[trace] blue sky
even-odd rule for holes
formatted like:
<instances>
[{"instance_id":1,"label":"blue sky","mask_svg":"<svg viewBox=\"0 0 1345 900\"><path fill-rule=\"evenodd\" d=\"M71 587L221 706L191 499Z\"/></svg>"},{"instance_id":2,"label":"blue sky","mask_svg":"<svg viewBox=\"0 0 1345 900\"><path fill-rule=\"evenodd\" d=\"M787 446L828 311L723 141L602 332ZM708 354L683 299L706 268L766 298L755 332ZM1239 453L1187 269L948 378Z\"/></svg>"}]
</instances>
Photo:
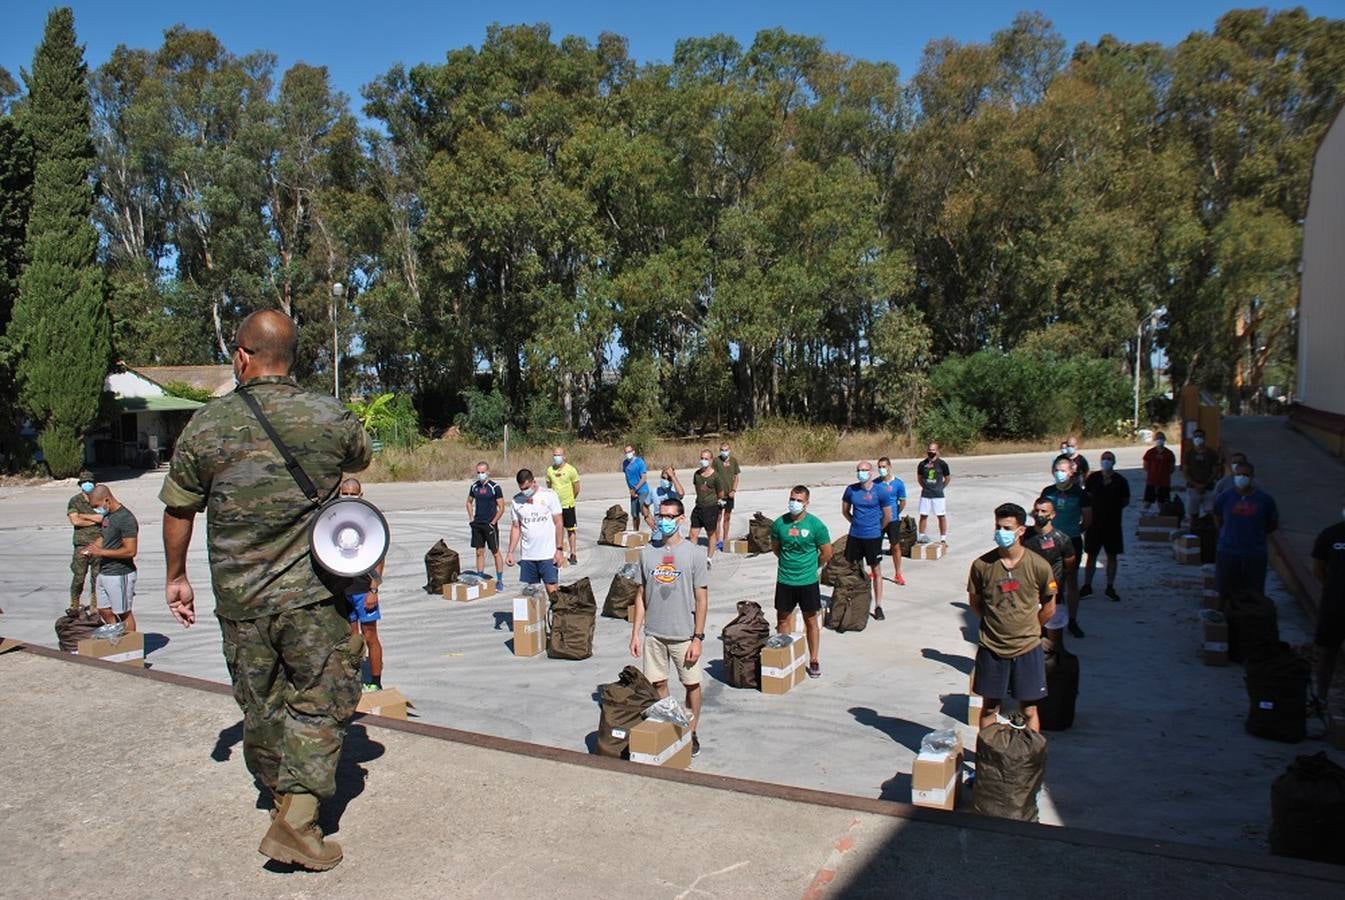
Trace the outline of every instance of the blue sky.
<instances>
[{"instance_id":1,"label":"blue sky","mask_svg":"<svg viewBox=\"0 0 1345 900\"><path fill-rule=\"evenodd\" d=\"M950 37L963 42L982 41L1024 9L1037 9L1050 18L1070 46L1111 33L1126 41L1176 42L1194 30L1208 30L1221 13L1238 6L1290 7L1301 4L1207 2L1203 0L1129 0L1125 3L1065 2L871 2L699 2L494 2L372 2L291 0L204 2L149 0L73 0L77 29L91 67L102 63L118 43L148 48L158 47L163 30L177 22L214 31L235 54L264 48L279 55L279 72L298 61L328 65L336 86L358 102L360 88L395 63L438 62L449 49L479 43L488 24L550 22L554 35L579 34L593 39L604 30L627 36L633 57L642 62L669 59L677 38L728 32L747 45L758 29L779 26L791 31L823 37L829 49L864 58L896 62L904 79L915 71L924 45L933 38ZM8 0L0 33L0 64L17 76L20 67L29 67L50 3ZM1313 15L1345 17L1345 0L1316 0L1304 4Z\"/></svg>"}]
</instances>

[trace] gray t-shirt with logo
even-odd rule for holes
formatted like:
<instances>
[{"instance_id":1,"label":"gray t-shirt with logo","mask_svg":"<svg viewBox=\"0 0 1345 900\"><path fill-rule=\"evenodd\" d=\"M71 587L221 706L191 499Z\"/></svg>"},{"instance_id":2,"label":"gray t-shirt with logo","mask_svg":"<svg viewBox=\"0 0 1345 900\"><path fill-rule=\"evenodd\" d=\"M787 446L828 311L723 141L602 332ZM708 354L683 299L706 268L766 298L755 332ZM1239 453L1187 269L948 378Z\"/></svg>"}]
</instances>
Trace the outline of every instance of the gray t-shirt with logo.
<instances>
[{"instance_id":1,"label":"gray t-shirt with logo","mask_svg":"<svg viewBox=\"0 0 1345 900\"><path fill-rule=\"evenodd\" d=\"M694 632L695 589L708 586L708 570L706 549L685 539L672 546L655 547L647 545L641 550L640 563L646 612L645 629L647 635L675 641L688 640Z\"/></svg>"},{"instance_id":2,"label":"gray t-shirt with logo","mask_svg":"<svg viewBox=\"0 0 1345 900\"><path fill-rule=\"evenodd\" d=\"M138 538L138 521L127 508L123 506L105 516L102 525L103 549L113 550L122 548L124 538ZM137 571L133 557L126 559L102 559L100 569L102 575L122 575Z\"/></svg>"}]
</instances>

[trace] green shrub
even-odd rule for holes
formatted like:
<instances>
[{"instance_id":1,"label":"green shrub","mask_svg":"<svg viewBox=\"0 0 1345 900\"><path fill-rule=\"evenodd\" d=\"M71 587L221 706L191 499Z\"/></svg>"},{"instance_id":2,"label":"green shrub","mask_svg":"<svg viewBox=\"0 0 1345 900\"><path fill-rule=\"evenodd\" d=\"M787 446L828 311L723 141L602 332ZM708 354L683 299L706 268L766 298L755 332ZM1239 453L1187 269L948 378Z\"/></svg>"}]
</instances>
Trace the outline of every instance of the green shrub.
<instances>
[{"instance_id":1,"label":"green shrub","mask_svg":"<svg viewBox=\"0 0 1345 900\"><path fill-rule=\"evenodd\" d=\"M942 451L967 453L973 449L987 428L988 418L984 412L957 399L940 401L920 424L920 430L926 441L939 442Z\"/></svg>"},{"instance_id":2,"label":"green shrub","mask_svg":"<svg viewBox=\"0 0 1345 900\"><path fill-rule=\"evenodd\" d=\"M955 400L961 406L936 411L933 418L951 420L965 419L961 407L969 407L983 414L983 433L988 437L1007 439L1036 438L1063 429L1059 419L1066 414L1060 388L1062 383L1053 377L1050 365L1021 352L1005 353L993 350L982 350L968 357L949 357L931 370L931 380L941 399L950 405Z\"/></svg>"},{"instance_id":3,"label":"green shrub","mask_svg":"<svg viewBox=\"0 0 1345 900\"><path fill-rule=\"evenodd\" d=\"M419 430L418 416L409 394L383 393L371 399L352 401L346 405L359 419L364 428L375 439L388 446L411 450L422 440Z\"/></svg>"},{"instance_id":4,"label":"green shrub","mask_svg":"<svg viewBox=\"0 0 1345 900\"><path fill-rule=\"evenodd\" d=\"M836 428L830 425L807 423L785 418L769 418L739 436L735 446L739 456L750 456L760 464L831 461L836 458L840 435Z\"/></svg>"},{"instance_id":5,"label":"green shrub","mask_svg":"<svg viewBox=\"0 0 1345 900\"><path fill-rule=\"evenodd\" d=\"M455 424L465 437L482 446L495 446L503 441L505 425L509 423L509 406L504 396L497 387L488 393L474 387L469 387L461 393L467 405L467 411L457 415Z\"/></svg>"},{"instance_id":6,"label":"green shrub","mask_svg":"<svg viewBox=\"0 0 1345 900\"><path fill-rule=\"evenodd\" d=\"M1064 382L1073 388L1073 429L1088 434L1105 434L1112 431L1117 420L1126 416L1132 409L1133 396L1129 382L1115 361L1090 357L1077 357L1062 363L1059 367Z\"/></svg>"},{"instance_id":7,"label":"green shrub","mask_svg":"<svg viewBox=\"0 0 1345 900\"><path fill-rule=\"evenodd\" d=\"M203 403L213 400L213 394L208 390L190 385L184 382L169 382L162 386L167 393L173 396Z\"/></svg>"}]
</instances>

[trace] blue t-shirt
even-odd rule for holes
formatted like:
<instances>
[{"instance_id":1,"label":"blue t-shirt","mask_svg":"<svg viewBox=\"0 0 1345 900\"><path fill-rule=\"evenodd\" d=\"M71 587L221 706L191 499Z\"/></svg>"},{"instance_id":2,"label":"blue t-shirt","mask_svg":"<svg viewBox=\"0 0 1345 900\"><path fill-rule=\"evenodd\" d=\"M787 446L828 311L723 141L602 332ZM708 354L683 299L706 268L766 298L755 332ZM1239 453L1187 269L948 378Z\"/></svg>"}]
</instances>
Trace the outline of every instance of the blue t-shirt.
<instances>
[{"instance_id":1,"label":"blue t-shirt","mask_svg":"<svg viewBox=\"0 0 1345 900\"><path fill-rule=\"evenodd\" d=\"M1224 491L1214 500L1214 513L1220 518L1221 524L1217 547L1219 553L1240 557L1267 556L1266 537L1268 530L1278 525L1277 505L1271 496L1256 488L1252 493L1244 496L1233 490Z\"/></svg>"},{"instance_id":2,"label":"blue t-shirt","mask_svg":"<svg viewBox=\"0 0 1345 900\"><path fill-rule=\"evenodd\" d=\"M503 498L502 491L499 485L491 479L484 482L473 481L469 487L469 496L475 502L475 509L472 521L479 523L489 523L495 519L498 501Z\"/></svg>"},{"instance_id":3,"label":"blue t-shirt","mask_svg":"<svg viewBox=\"0 0 1345 900\"><path fill-rule=\"evenodd\" d=\"M647 472L647 467L645 462L641 457L637 456L632 459L623 459L622 466L629 489L635 489ZM648 486L646 481L645 491Z\"/></svg>"},{"instance_id":4,"label":"blue t-shirt","mask_svg":"<svg viewBox=\"0 0 1345 900\"><path fill-rule=\"evenodd\" d=\"M655 504L659 505L668 500L681 500L683 496L677 493L675 486L670 486L666 489L660 485L654 489L655 500Z\"/></svg>"},{"instance_id":5,"label":"blue t-shirt","mask_svg":"<svg viewBox=\"0 0 1345 900\"><path fill-rule=\"evenodd\" d=\"M856 482L846 488L842 499L850 504L852 519L849 530L849 536L857 538L877 538L882 536L882 513L887 504L886 496L888 492L882 484L865 484Z\"/></svg>"},{"instance_id":6,"label":"blue t-shirt","mask_svg":"<svg viewBox=\"0 0 1345 900\"><path fill-rule=\"evenodd\" d=\"M885 504L891 511L892 519L896 520L899 513L899 502L907 499L906 489L903 481L895 475L890 475L877 483L885 490Z\"/></svg>"},{"instance_id":7,"label":"blue t-shirt","mask_svg":"<svg viewBox=\"0 0 1345 900\"><path fill-rule=\"evenodd\" d=\"M1092 507L1092 498L1075 482L1067 482L1068 488L1053 484L1043 488L1039 495L1052 500L1055 507L1054 528L1072 537L1081 537L1083 532L1082 522L1084 510Z\"/></svg>"}]
</instances>

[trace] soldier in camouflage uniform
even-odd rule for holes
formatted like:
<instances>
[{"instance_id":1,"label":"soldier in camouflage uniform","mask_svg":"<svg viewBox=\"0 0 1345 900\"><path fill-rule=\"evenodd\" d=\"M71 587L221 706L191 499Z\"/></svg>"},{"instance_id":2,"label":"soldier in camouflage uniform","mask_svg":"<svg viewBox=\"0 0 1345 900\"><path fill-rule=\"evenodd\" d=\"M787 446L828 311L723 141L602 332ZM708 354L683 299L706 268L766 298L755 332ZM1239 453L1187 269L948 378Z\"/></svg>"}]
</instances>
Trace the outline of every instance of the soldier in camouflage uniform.
<instances>
[{"instance_id":1,"label":"soldier in camouflage uniform","mask_svg":"<svg viewBox=\"0 0 1345 900\"><path fill-rule=\"evenodd\" d=\"M89 495L95 487L94 475L87 470L82 470L78 477L79 490L67 503L67 517L73 527L73 554L70 568L73 575L70 595L72 608L79 608L87 579L92 606L96 606L96 585L100 562L98 558L81 555L81 551L95 541L100 535L102 516L98 515L89 499Z\"/></svg>"},{"instance_id":2,"label":"soldier in camouflage uniform","mask_svg":"<svg viewBox=\"0 0 1345 900\"><path fill-rule=\"evenodd\" d=\"M285 466L280 453L238 392L250 393L325 500L336 492L344 472L363 470L372 458L369 439L358 421L334 399L302 390L289 375L298 338L292 321L275 310L251 314L240 327L232 364L241 388L197 411L179 438L160 496L166 506L163 533L167 564L166 596L171 613L186 627L195 621L194 596L186 574L186 556L196 512L207 511L207 544L217 614L236 701L244 712L244 754L249 770L274 793L277 808L259 851L275 860L312 869L329 869L341 861L340 846L324 839L316 824L318 801L335 793L335 773L346 729L360 697L359 672L364 642L348 626L348 603L339 584L317 566L309 551L309 525L315 510Z\"/></svg>"}]
</instances>

